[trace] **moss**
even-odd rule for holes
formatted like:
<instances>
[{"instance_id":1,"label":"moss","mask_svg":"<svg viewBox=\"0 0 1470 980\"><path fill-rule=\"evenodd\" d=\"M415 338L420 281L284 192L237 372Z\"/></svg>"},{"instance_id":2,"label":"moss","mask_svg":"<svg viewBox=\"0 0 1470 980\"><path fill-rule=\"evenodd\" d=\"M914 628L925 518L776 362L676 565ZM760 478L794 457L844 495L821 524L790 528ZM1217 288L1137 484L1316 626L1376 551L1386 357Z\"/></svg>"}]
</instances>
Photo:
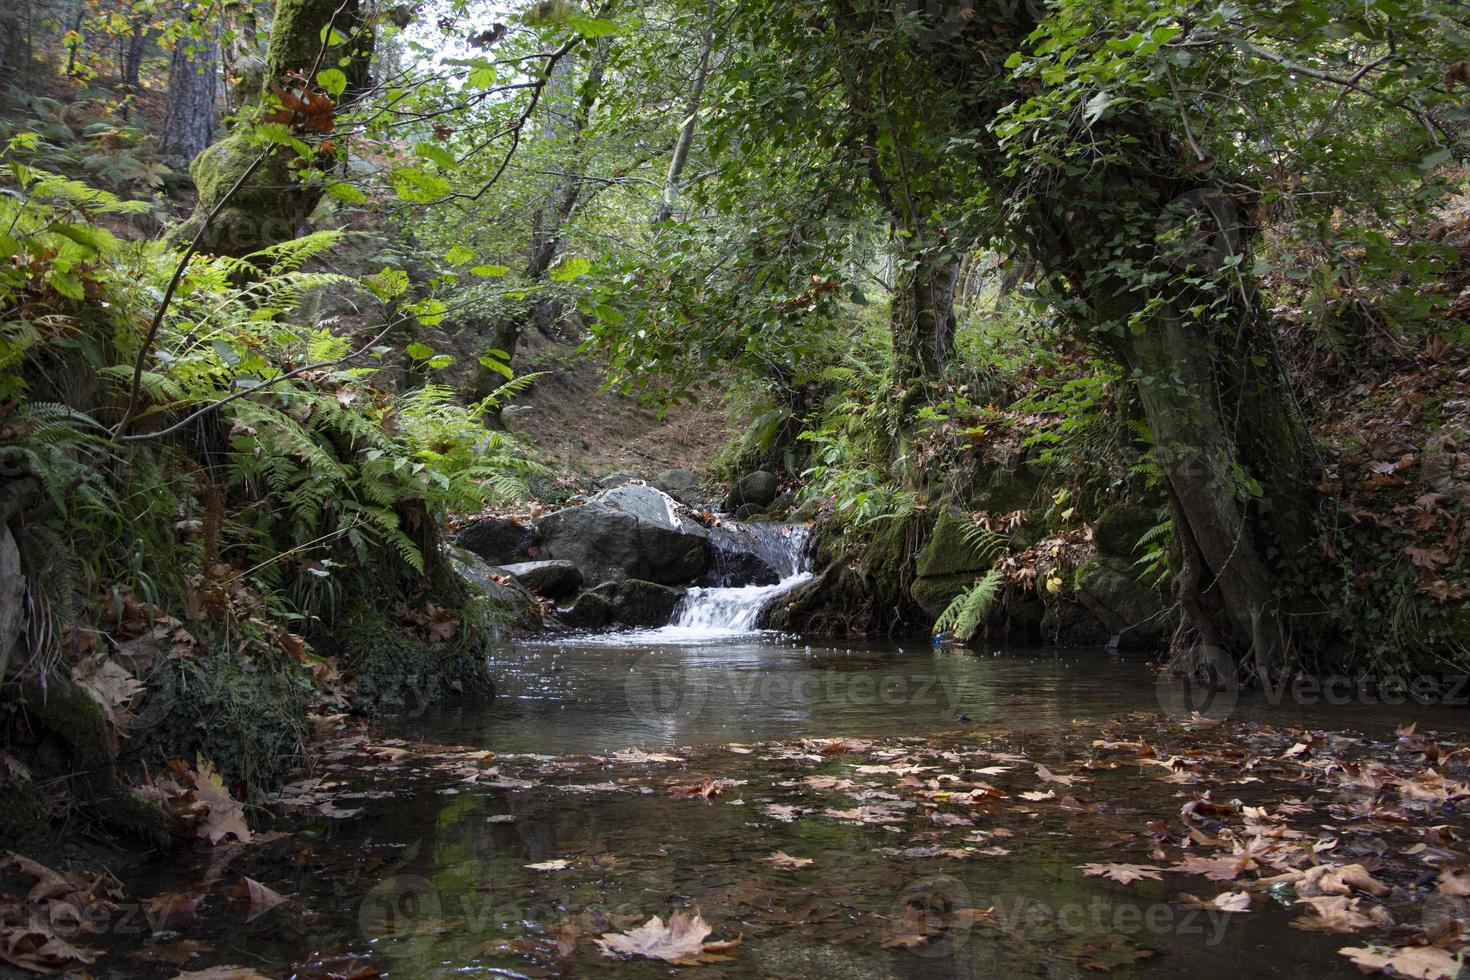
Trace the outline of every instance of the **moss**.
<instances>
[{"instance_id":1,"label":"moss","mask_svg":"<svg viewBox=\"0 0 1470 980\"><path fill-rule=\"evenodd\" d=\"M125 761L129 766L154 768L173 758L191 763L200 756L211 761L229 784L248 799L273 790L304 760L309 727L304 706L311 686L305 672L295 665L272 667L257 664L250 670L230 652L221 650L201 660L171 660L152 675L148 692L134 706L138 718L131 727Z\"/></svg>"},{"instance_id":2,"label":"moss","mask_svg":"<svg viewBox=\"0 0 1470 980\"><path fill-rule=\"evenodd\" d=\"M56 760L54 775L66 779L70 795L116 833L153 843L167 840L161 812L119 783L115 759L117 747L113 731L99 707L83 689L61 678L52 677L44 689L38 684L28 684L21 695L30 728L52 742L54 751L43 754Z\"/></svg>"},{"instance_id":3,"label":"moss","mask_svg":"<svg viewBox=\"0 0 1470 980\"><path fill-rule=\"evenodd\" d=\"M364 601L353 602L334 628L336 641L344 653L344 663L359 686L359 696L365 707L390 711L416 710L449 696L468 694L493 694L482 645L484 635L478 630L460 630L461 639L435 648L406 634L377 605Z\"/></svg>"},{"instance_id":4,"label":"moss","mask_svg":"<svg viewBox=\"0 0 1470 980\"><path fill-rule=\"evenodd\" d=\"M30 782L12 778L0 783L0 848L23 853L35 853L46 849L55 841L56 835L50 827L44 805Z\"/></svg>"},{"instance_id":5,"label":"moss","mask_svg":"<svg viewBox=\"0 0 1470 980\"><path fill-rule=\"evenodd\" d=\"M1093 539L1098 552L1102 555L1128 559L1134 556L1140 538L1160 522L1155 508L1129 503L1118 503L1107 507L1099 516L1094 525Z\"/></svg>"}]
</instances>

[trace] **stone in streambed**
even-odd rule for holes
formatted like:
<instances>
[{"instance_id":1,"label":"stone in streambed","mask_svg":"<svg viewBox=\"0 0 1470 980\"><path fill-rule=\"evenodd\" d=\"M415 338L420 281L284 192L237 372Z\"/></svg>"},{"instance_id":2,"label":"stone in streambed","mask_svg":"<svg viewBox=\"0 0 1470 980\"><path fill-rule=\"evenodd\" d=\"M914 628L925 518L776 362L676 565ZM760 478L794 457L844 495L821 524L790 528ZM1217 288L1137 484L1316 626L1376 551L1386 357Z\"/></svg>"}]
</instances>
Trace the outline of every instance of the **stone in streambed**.
<instances>
[{"instance_id":1,"label":"stone in streambed","mask_svg":"<svg viewBox=\"0 0 1470 980\"><path fill-rule=\"evenodd\" d=\"M1110 557L1099 557L1080 566L1075 575L1075 592L1079 603L1101 622L1124 646L1146 646L1158 641L1170 624L1164 613L1166 606L1164 595L1138 580L1137 568L1129 560Z\"/></svg>"},{"instance_id":2,"label":"stone in streambed","mask_svg":"<svg viewBox=\"0 0 1470 980\"><path fill-rule=\"evenodd\" d=\"M463 548L477 555L492 565L505 565L529 560L536 541L535 528L508 518L487 517L478 519L464 526L457 535L457 542Z\"/></svg>"},{"instance_id":3,"label":"stone in streambed","mask_svg":"<svg viewBox=\"0 0 1470 980\"><path fill-rule=\"evenodd\" d=\"M745 506L761 508L769 506L779 495L779 482L775 474L761 470L752 472L739 480L726 499L724 510L733 513Z\"/></svg>"},{"instance_id":4,"label":"stone in streambed","mask_svg":"<svg viewBox=\"0 0 1470 980\"><path fill-rule=\"evenodd\" d=\"M574 629L583 630L591 630L598 629L606 625L613 615L613 604L603 595L593 592L582 594L569 608L557 610L556 617L564 624Z\"/></svg>"},{"instance_id":5,"label":"stone in streambed","mask_svg":"<svg viewBox=\"0 0 1470 980\"><path fill-rule=\"evenodd\" d=\"M651 582L636 580L628 580L620 584L611 603L611 610L615 619L624 625L636 627L661 627L668 623L684 594L683 590L677 589Z\"/></svg>"},{"instance_id":6,"label":"stone in streambed","mask_svg":"<svg viewBox=\"0 0 1470 980\"><path fill-rule=\"evenodd\" d=\"M536 523L541 540L540 557L573 562L588 581L638 579L666 585L681 584L695 580L709 563L708 532L675 501L657 488L639 484L629 484L599 493L580 506L565 508L543 517Z\"/></svg>"},{"instance_id":7,"label":"stone in streambed","mask_svg":"<svg viewBox=\"0 0 1470 980\"><path fill-rule=\"evenodd\" d=\"M500 566L498 570L515 578L520 584L548 598L559 598L573 594L580 588L584 580L581 572L573 562L559 560L542 560Z\"/></svg>"}]
</instances>

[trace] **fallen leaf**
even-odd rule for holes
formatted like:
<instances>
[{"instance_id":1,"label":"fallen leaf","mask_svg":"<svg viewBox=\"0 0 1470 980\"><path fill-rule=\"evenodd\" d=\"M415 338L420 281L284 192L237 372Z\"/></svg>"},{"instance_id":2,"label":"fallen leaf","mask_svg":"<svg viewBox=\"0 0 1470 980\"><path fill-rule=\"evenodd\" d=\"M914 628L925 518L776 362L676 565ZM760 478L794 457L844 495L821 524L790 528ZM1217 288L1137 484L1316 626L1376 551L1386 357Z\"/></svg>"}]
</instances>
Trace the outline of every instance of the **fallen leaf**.
<instances>
[{"instance_id":1,"label":"fallen leaf","mask_svg":"<svg viewBox=\"0 0 1470 980\"><path fill-rule=\"evenodd\" d=\"M781 850L777 850L771 855L760 860L774 865L779 868L792 869L800 869L814 864L814 859L794 857Z\"/></svg>"},{"instance_id":2,"label":"fallen leaf","mask_svg":"<svg viewBox=\"0 0 1470 980\"><path fill-rule=\"evenodd\" d=\"M1096 863L1078 866L1086 876L1102 876L1126 885L1136 880L1144 879L1161 880L1160 873L1166 869L1156 867L1131 864L1101 864Z\"/></svg>"},{"instance_id":3,"label":"fallen leaf","mask_svg":"<svg viewBox=\"0 0 1470 980\"><path fill-rule=\"evenodd\" d=\"M1390 969L1397 975L1416 980L1452 980L1458 975L1462 965L1460 958L1439 947L1427 946L1397 948L1371 947L1345 947L1338 950L1340 954L1347 957L1363 972L1380 972Z\"/></svg>"},{"instance_id":4,"label":"fallen leaf","mask_svg":"<svg viewBox=\"0 0 1470 980\"><path fill-rule=\"evenodd\" d=\"M730 960L724 953L739 946L741 939L710 943L703 942L713 930L698 913L671 912L667 926L660 917L654 916L637 928L621 933L604 933L595 941L601 952L611 958L645 958L659 960L678 965L692 965Z\"/></svg>"}]
</instances>

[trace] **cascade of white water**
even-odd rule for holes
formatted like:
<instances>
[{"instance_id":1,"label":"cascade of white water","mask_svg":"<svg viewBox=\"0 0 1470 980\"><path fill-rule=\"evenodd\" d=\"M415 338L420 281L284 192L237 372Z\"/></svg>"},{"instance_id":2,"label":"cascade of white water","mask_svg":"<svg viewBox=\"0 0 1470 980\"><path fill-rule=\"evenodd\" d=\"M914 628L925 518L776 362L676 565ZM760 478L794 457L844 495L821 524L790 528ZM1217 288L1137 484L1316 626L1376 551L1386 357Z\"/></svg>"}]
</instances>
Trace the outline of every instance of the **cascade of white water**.
<instances>
[{"instance_id":1,"label":"cascade of white water","mask_svg":"<svg viewBox=\"0 0 1470 980\"><path fill-rule=\"evenodd\" d=\"M809 528L803 525L747 524L738 526L737 532L755 545L752 549L768 561L783 578L774 584L731 587L706 587L690 589L676 610L669 626L642 635L646 640L661 636L682 641L695 641L731 637L755 631L761 614L773 601L811 579L808 551Z\"/></svg>"}]
</instances>

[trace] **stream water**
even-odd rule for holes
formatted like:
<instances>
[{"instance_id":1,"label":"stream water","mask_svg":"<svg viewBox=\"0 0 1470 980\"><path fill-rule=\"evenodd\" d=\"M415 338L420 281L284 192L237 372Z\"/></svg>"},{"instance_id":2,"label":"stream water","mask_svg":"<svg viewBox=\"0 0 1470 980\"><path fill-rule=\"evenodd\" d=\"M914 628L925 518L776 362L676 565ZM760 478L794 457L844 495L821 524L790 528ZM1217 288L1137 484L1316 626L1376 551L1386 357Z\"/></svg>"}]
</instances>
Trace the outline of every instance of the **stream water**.
<instances>
[{"instance_id":1,"label":"stream water","mask_svg":"<svg viewBox=\"0 0 1470 980\"><path fill-rule=\"evenodd\" d=\"M308 794L329 795L332 807L283 820L287 837L173 865L143 884L144 890L186 889L202 878L247 874L290 899L281 907L249 919L238 900L210 893L196 921L122 942L129 967L106 975L171 976L147 952L190 940L206 949L187 965L231 963L272 975L434 977L586 975L667 976L668 964L603 956L594 938L679 909L699 909L714 929L710 940L743 939L731 959L703 967L711 976L884 977L1078 976L1105 967L1122 976L1359 976L1337 951L1354 937L1291 929L1288 903L1262 891L1248 916L1190 909L1180 894L1212 895L1230 886L1179 874L1122 885L1075 870L1088 862L1168 863L1136 850L1146 820L1178 817L1181 804L1210 788L1157 777L1159 766L1093 764L1099 736L1165 742L1195 737L1166 715L1178 705L1145 661L1092 650L957 650L920 644L822 644L751 632L756 612L807 574L793 563L779 585L695 592L666 629L515 644L496 653L497 700L384 721L364 737L343 740ZM1192 751L1219 760L1245 749L1275 759L1307 729L1357 732L1357 749L1388 752L1408 708L1306 704L1254 694L1233 701L1229 720ZM841 816L902 805L894 778L985 766L1006 792L950 825L904 812L905 823ZM1003 781L1043 762L1058 797L1031 805ZM1414 707L1420 730L1464 731L1464 709ZM948 927L920 942L911 933L914 908ZM1214 795L1250 799L1256 777L1234 778ZM779 849L814 863L790 870L760 860ZM987 909L984 924L956 917L965 909Z\"/></svg>"}]
</instances>

